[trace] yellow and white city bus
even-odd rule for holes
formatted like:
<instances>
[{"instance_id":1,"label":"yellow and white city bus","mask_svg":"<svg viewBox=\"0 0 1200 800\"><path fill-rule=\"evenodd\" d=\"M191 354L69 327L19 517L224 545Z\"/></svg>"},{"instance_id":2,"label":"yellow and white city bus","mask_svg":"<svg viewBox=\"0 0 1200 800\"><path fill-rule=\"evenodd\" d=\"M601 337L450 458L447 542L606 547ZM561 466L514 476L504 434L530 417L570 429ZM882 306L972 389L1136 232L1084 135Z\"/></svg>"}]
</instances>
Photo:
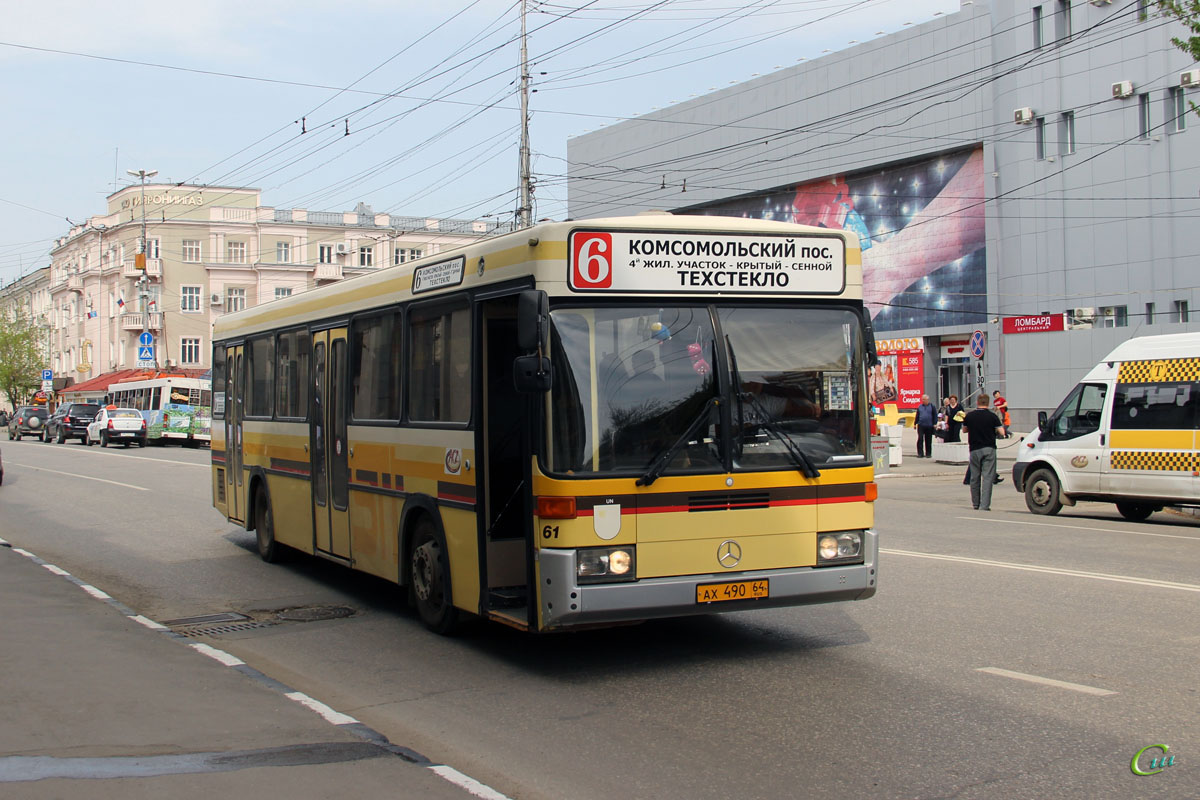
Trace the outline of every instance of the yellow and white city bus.
<instances>
[{"instance_id":1,"label":"yellow and white city bus","mask_svg":"<svg viewBox=\"0 0 1200 800\"><path fill-rule=\"evenodd\" d=\"M256 531L259 554L271 562L289 548L332 560L403 585L427 627L447 633L468 613L535 632L664 617L869 598L876 592L878 550L872 515L877 492L869 450L865 368L874 357L874 338L862 302L861 250L853 233L758 220L649 214L634 217L547 223L222 317L214 331L212 474L214 504L228 519Z\"/></svg>"}]
</instances>

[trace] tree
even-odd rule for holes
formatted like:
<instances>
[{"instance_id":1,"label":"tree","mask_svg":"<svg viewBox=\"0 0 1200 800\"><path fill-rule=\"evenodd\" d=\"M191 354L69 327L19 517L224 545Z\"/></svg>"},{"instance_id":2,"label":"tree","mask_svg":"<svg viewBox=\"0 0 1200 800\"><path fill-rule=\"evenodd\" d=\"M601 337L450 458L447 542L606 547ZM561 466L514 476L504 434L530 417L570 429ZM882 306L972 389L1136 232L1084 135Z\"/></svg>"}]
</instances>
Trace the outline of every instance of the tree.
<instances>
[{"instance_id":1,"label":"tree","mask_svg":"<svg viewBox=\"0 0 1200 800\"><path fill-rule=\"evenodd\" d=\"M1155 0L1161 15L1174 18L1188 29L1191 35L1186 38L1172 37L1171 41L1179 49L1190 56L1193 61L1200 61L1200 0ZM1193 111L1196 106L1192 104Z\"/></svg>"},{"instance_id":2,"label":"tree","mask_svg":"<svg viewBox=\"0 0 1200 800\"><path fill-rule=\"evenodd\" d=\"M40 331L25 315L18 313L12 316L0 314L0 391L6 395L8 402L14 406L28 400L39 387L44 358L40 341Z\"/></svg>"}]
</instances>

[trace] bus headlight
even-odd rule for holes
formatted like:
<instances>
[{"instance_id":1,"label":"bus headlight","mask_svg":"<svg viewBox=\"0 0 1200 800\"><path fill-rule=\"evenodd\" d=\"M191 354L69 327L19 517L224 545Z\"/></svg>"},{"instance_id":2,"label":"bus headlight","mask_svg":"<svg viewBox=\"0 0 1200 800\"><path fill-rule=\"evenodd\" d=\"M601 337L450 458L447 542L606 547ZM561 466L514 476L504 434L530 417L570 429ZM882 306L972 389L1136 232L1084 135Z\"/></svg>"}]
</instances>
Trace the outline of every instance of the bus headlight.
<instances>
[{"instance_id":1,"label":"bus headlight","mask_svg":"<svg viewBox=\"0 0 1200 800\"><path fill-rule=\"evenodd\" d=\"M577 577L579 583L594 583L636 580L635 549L632 545L616 547L583 548L576 551Z\"/></svg>"},{"instance_id":2,"label":"bus headlight","mask_svg":"<svg viewBox=\"0 0 1200 800\"><path fill-rule=\"evenodd\" d=\"M863 561L862 540L862 531L844 531L822 534L818 538L818 565L853 563L859 563Z\"/></svg>"}]
</instances>

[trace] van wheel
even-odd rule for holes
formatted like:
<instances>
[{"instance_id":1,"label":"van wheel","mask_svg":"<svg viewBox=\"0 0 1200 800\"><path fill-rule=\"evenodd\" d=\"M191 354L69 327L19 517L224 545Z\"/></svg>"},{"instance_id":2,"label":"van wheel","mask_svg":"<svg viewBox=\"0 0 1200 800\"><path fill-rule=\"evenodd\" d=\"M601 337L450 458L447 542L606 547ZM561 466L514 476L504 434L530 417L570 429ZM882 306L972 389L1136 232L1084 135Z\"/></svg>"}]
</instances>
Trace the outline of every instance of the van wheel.
<instances>
[{"instance_id":1,"label":"van wheel","mask_svg":"<svg viewBox=\"0 0 1200 800\"><path fill-rule=\"evenodd\" d=\"M424 516L416 524L410 561L410 577L413 595L419 615L427 628L436 633L449 634L455 630L459 622L458 610L453 607L448 557L444 543L432 520Z\"/></svg>"},{"instance_id":2,"label":"van wheel","mask_svg":"<svg viewBox=\"0 0 1200 800\"><path fill-rule=\"evenodd\" d=\"M257 550L262 560L268 563L276 563L282 560L282 546L277 543L274 536L273 517L269 500L265 491L260 486L255 493L255 523Z\"/></svg>"},{"instance_id":3,"label":"van wheel","mask_svg":"<svg viewBox=\"0 0 1200 800\"><path fill-rule=\"evenodd\" d=\"M1055 515L1061 510L1062 504L1059 496L1060 490L1060 484L1054 473L1048 469L1038 469L1026 479L1025 493L1026 505L1032 513L1042 515Z\"/></svg>"},{"instance_id":4,"label":"van wheel","mask_svg":"<svg viewBox=\"0 0 1200 800\"><path fill-rule=\"evenodd\" d=\"M1117 511L1128 521L1140 522L1145 520L1156 510L1153 506L1139 503L1123 502L1116 502Z\"/></svg>"}]
</instances>

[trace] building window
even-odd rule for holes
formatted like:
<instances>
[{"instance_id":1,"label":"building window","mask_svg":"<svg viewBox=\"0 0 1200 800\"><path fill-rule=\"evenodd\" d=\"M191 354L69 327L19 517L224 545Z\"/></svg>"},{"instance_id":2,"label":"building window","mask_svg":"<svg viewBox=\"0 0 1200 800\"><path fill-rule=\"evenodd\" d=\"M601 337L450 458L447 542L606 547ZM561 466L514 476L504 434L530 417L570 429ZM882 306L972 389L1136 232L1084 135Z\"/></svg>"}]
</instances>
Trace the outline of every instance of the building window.
<instances>
[{"instance_id":1,"label":"building window","mask_svg":"<svg viewBox=\"0 0 1200 800\"><path fill-rule=\"evenodd\" d=\"M276 300L291 296L292 294L292 287L276 287L274 290L274 296Z\"/></svg>"},{"instance_id":2,"label":"building window","mask_svg":"<svg viewBox=\"0 0 1200 800\"><path fill-rule=\"evenodd\" d=\"M1172 122L1168 129L1172 134L1184 131L1186 127L1187 103L1183 87L1172 87L1168 89L1166 108L1166 118Z\"/></svg>"},{"instance_id":3,"label":"building window","mask_svg":"<svg viewBox=\"0 0 1200 800\"><path fill-rule=\"evenodd\" d=\"M283 242L281 241L276 243L276 263L284 264L291 263L291 244L288 242Z\"/></svg>"},{"instance_id":4,"label":"building window","mask_svg":"<svg viewBox=\"0 0 1200 800\"><path fill-rule=\"evenodd\" d=\"M359 267L369 267L373 266L374 246L363 246L359 248Z\"/></svg>"},{"instance_id":5,"label":"building window","mask_svg":"<svg viewBox=\"0 0 1200 800\"><path fill-rule=\"evenodd\" d=\"M1128 324L1127 306L1123 305L1116 306L1102 307L1099 310L1099 323L1098 327L1110 328L1119 327L1126 327Z\"/></svg>"},{"instance_id":6,"label":"building window","mask_svg":"<svg viewBox=\"0 0 1200 800\"><path fill-rule=\"evenodd\" d=\"M1149 0L1137 0L1137 17L1139 21L1146 21L1149 16L1149 9L1148 11Z\"/></svg>"},{"instance_id":7,"label":"building window","mask_svg":"<svg viewBox=\"0 0 1200 800\"><path fill-rule=\"evenodd\" d=\"M1179 323L1185 323L1189 321L1189 302L1186 300L1178 300L1174 302L1174 317L1173 321Z\"/></svg>"},{"instance_id":8,"label":"building window","mask_svg":"<svg viewBox=\"0 0 1200 800\"><path fill-rule=\"evenodd\" d=\"M423 254L422 249L412 249L396 248L394 255L394 264L398 265L403 263L421 258Z\"/></svg>"},{"instance_id":9,"label":"building window","mask_svg":"<svg viewBox=\"0 0 1200 800\"><path fill-rule=\"evenodd\" d=\"M1151 111L1150 96L1147 92L1139 95L1139 138L1146 139L1150 137L1151 127Z\"/></svg>"},{"instance_id":10,"label":"building window","mask_svg":"<svg viewBox=\"0 0 1200 800\"><path fill-rule=\"evenodd\" d=\"M1032 25L1033 45L1034 49L1040 49L1043 45L1043 13L1042 6L1035 6L1032 11Z\"/></svg>"},{"instance_id":11,"label":"building window","mask_svg":"<svg viewBox=\"0 0 1200 800\"><path fill-rule=\"evenodd\" d=\"M246 243L238 241L227 241L226 246L227 263L233 263L242 264L246 263Z\"/></svg>"},{"instance_id":12,"label":"building window","mask_svg":"<svg viewBox=\"0 0 1200 800\"><path fill-rule=\"evenodd\" d=\"M1145 323L1149 325L1154 323L1155 319L1155 305L1152 301L1145 304Z\"/></svg>"},{"instance_id":13,"label":"building window","mask_svg":"<svg viewBox=\"0 0 1200 800\"><path fill-rule=\"evenodd\" d=\"M1044 117L1036 117L1035 122L1036 159L1041 160L1045 159L1046 155L1045 126L1045 121Z\"/></svg>"},{"instance_id":14,"label":"building window","mask_svg":"<svg viewBox=\"0 0 1200 800\"><path fill-rule=\"evenodd\" d=\"M197 285L185 285L180 287L181 301L181 312L197 312L201 311L201 299L202 287Z\"/></svg>"},{"instance_id":15,"label":"building window","mask_svg":"<svg viewBox=\"0 0 1200 800\"><path fill-rule=\"evenodd\" d=\"M199 365L201 362L201 340L197 337L184 337L181 339L180 354L180 360L181 364L190 365Z\"/></svg>"},{"instance_id":16,"label":"building window","mask_svg":"<svg viewBox=\"0 0 1200 800\"><path fill-rule=\"evenodd\" d=\"M1072 35L1071 14L1071 5L1070 0L1059 0L1058 5L1058 23L1057 38L1062 39L1068 38Z\"/></svg>"},{"instance_id":17,"label":"building window","mask_svg":"<svg viewBox=\"0 0 1200 800\"><path fill-rule=\"evenodd\" d=\"M150 259L160 259L160 240L157 238L151 238L147 240L147 245L146 256Z\"/></svg>"},{"instance_id":18,"label":"building window","mask_svg":"<svg viewBox=\"0 0 1200 800\"><path fill-rule=\"evenodd\" d=\"M330 244L320 244L318 251L318 263L325 264L330 264L334 263L334 247Z\"/></svg>"},{"instance_id":19,"label":"building window","mask_svg":"<svg viewBox=\"0 0 1200 800\"><path fill-rule=\"evenodd\" d=\"M243 310L246 306L246 290L243 288L226 288L226 297L225 310L229 312L234 312Z\"/></svg>"},{"instance_id":20,"label":"building window","mask_svg":"<svg viewBox=\"0 0 1200 800\"><path fill-rule=\"evenodd\" d=\"M1073 111L1069 112L1064 112L1060 117L1059 145L1060 155L1067 155L1075 152L1075 116Z\"/></svg>"},{"instance_id":21,"label":"building window","mask_svg":"<svg viewBox=\"0 0 1200 800\"><path fill-rule=\"evenodd\" d=\"M201 242L198 240L182 240L182 261L188 263L197 263L201 261Z\"/></svg>"}]
</instances>

